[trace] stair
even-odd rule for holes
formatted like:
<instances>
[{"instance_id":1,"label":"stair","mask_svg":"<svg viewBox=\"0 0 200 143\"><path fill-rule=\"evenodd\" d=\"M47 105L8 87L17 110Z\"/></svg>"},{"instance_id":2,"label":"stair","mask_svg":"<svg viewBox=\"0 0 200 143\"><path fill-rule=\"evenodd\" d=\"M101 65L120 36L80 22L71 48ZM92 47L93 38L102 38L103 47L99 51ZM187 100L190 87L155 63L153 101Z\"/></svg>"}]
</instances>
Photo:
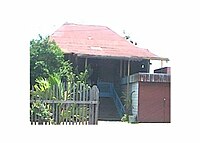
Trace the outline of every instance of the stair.
<instances>
[{"instance_id":1,"label":"stair","mask_svg":"<svg viewBox=\"0 0 200 143\"><path fill-rule=\"evenodd\" d=\"M117 109L113 100L113 98L109 97L100 97L99 112L99 116L98 120L107 121L120 121L121 119L118 113Z\"/></svg>"}]
</instances>

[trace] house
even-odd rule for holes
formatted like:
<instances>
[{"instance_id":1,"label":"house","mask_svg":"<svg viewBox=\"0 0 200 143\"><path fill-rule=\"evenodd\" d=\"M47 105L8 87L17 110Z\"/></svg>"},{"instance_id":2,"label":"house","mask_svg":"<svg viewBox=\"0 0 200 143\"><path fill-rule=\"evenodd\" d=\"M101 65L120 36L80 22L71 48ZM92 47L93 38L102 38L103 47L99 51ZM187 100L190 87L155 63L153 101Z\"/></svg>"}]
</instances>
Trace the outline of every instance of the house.
<instances>
[{"instance_id":1,"label":"house","mask_svg":"<svg viewBox=\"0 0 200 143\"><path fill-rule=\"evenodd\" d=\"M115 120L119 120L122 116L125 110L123 105L125 104L122 99L122 91L126 92L126 97L132 96L132 91L134 85L130 81L130 77L136 77L133 75L142 73L150 76L149 72L150 66L150 60L156 60L167 61L170 59L166 58L160 57L152 53L147 49L139 48L125 40L125 39L107 27L103 26L89 25L83 25L77 24L65 23L50 36L60 47L65 54L65 58L71 61L78 72L82 71L89 66L92 70L92 74L89 78L91 84L97 84L100 91L100 112L99 119ZM134 115L133 119L140 122L139 113L139 104L134 105L134 100L131 107L136 107L132 113L130 113ZM164 122L159 120L155 120L155 122ZM133 79L133 81L142 82L137 80ZM157 97L153 96L155 101ZM170 105L170 101L166 104ZM153 118L150 122L154 122ZM165 122L170 122L169 119ZM150 83L154 82L152 79ZM171 109L168 107L167 111ZM169 77L171 75L165 75ZM137 96L143 96L138 94ZM149 122L146 120L143 122ZM170 94L166 96L170 96Z\"/></svg>"}]
</instances>

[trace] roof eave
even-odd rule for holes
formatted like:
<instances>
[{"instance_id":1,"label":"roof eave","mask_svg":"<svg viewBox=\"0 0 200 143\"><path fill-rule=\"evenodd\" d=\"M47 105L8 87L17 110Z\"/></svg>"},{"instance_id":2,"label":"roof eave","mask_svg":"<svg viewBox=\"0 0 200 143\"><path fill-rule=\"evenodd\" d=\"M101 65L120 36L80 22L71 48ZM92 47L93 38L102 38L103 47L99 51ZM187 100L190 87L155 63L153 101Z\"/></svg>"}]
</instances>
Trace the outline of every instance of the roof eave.
<instances>
[{"instance_id":1,"label":"roof eave","mask_svg":"<svg viewBox=\"0 0 200 143\"><path fill-rule=\"evenodd\" d=\"M158 60L165 61L169 61L169 59L168 58L156 57L135 57L137 56L131 57L120 56L116 56L106 55L107 56L103 55L95 55L85 54L79 53L75 55L79 56L77 57L81 57L96 58L103 58L112 59L127 60L134 60L132 61L137 60L147 59L150 60ZM69 52L68 54L70 54ZM74 52L73 54L75 54Z\"/></svg>"}]
</instances>

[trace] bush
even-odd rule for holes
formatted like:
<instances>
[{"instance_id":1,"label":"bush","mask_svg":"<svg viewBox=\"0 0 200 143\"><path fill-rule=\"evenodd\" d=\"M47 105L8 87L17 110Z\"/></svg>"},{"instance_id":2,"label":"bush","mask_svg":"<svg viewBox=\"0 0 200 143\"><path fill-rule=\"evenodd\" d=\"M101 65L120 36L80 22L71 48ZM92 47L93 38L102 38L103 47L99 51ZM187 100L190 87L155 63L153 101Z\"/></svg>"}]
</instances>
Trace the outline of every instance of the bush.
<instances>
[{"instance_id":1,"label":"bush","mask_svg":"<svg viewBox=\"0 0 200 143\"><path fill-rule=\"evenodd\" d=\"M59 100L66 100L71 99L71 91L74 86L78 86L81 82L87 85L87 80L89 76L88 69L76 75L73 71L72 64L68 61L64 61L64 54L54 41L50 41L49 37L44 38L39 35L39 39L34 39L30 41L30 75L31 87L34 86L34 90L31 93L31 99L37 99L37 101L31 103L31 116L39 116L39 122L53 122L54 118L52 113L54 109L48 104L42 102L47 96L49 100L56 100L55 92L53 92L53 87L57 87L62 94ZM67 112L75 109L80 107L71 106L70 110L65 110L67 111L62 110L61 115L60 113L61 118L65 118ZM82 107L80 110L80 114L75 115L74 114L75 118L80 118L82 114L81 111L87 112L87 109ZM63 79L66 83L67 89L67 94L63 94L64 92L64 86L62 82ZM80 91L75 91L78 92Z\"/></svg>"},{"instance_id":2,"label":"bush","mask_svg":"<svg viewBox=\"0 0 200 143\"><path fill-rule=\"evenodd\" d=\"M64 54L55 42L50 40L49 37L44 38L40 35L39 34L39 39L34 39L30 41L30 71L31 85L34 85L36 77L43 77L47 78L52 74L58 74L62 76L63 76L64 72L64 71L69 64L69 62L66 62L64 59Z\"/></svg>"}]
</instances>

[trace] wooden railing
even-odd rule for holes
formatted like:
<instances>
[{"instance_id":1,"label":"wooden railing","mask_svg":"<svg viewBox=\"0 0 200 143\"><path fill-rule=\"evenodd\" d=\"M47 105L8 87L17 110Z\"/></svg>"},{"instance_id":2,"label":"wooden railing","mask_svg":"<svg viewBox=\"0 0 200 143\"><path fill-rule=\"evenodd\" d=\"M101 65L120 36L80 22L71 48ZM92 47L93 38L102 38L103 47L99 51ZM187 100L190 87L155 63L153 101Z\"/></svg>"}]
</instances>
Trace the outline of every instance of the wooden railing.
<instances>
[{"instance_id":1,"label":"wooden railing","mask_svg":"<svg viewBox=\"0 0 200 143\"><path fill-rule=\"evenodd\" d=\"M125 111L124 107L114 87L113 83L105 82L100 82L96 85L98 85L100 92L100 97L109 97L113 98L115 105L120 116L121 117L122 117Z\"/></svg>"},{"instance_id":2,"label":"wooden railing","mask_svg":"<svg viewBox=\"0 0 200 143\"><path fill-rule=\"evenodd\" d=\"M115 89L113 84L112 84L113 98L117 109L120 116L121 117L124 115L125 111L124 107Z\"/></svg>"},{"instance_id":3,"label":"wooden railing","mask_svg":"<svg viewBox=\"0 0 200 143\"><path fill-rule=\"evenodd\" d=\"M134 82L170 82L171 79L171 75L170 74L156 73L151 74L149 73L137 73L129 76L129 82L131 83ZM126 84L127 83L127 79L128 77L123 77L125 78L122 78L121 82L122 84Z\"/></svg>"}]
</instances>

